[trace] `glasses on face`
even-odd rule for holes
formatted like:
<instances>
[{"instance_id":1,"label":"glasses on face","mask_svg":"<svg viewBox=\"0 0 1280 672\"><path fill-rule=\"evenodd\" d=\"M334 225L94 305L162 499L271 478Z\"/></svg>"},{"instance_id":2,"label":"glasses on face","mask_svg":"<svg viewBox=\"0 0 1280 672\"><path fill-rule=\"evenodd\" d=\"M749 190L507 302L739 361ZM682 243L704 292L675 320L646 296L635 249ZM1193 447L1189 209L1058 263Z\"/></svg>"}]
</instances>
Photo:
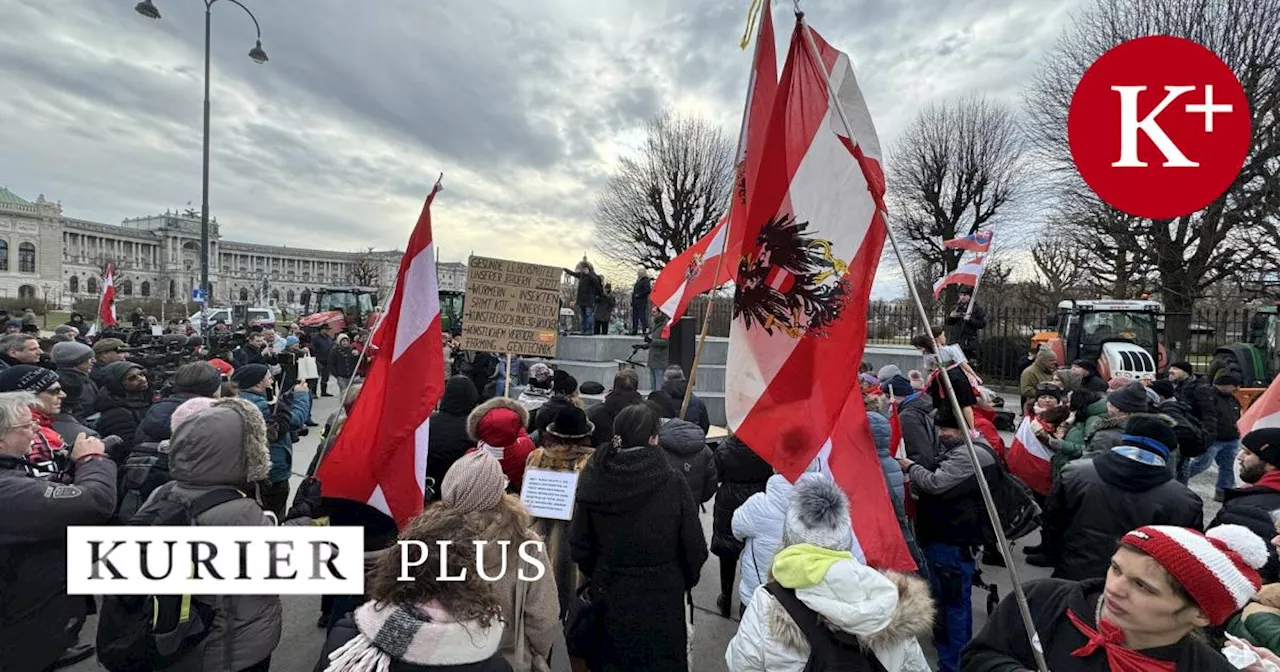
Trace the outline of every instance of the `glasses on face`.
<instances>
[{"instance_id":1,"label":"glasses on face","mask_svg":"<svg viewBox=\"0 0 1280 672\"><path fill-rule=\"evenodd\" d=\"M38 423L36 421L33 420L17 424L11 426L11 431L34 431L34 430Z\"/></svg>"},{"instance_id":2,"label":"glasses on face","mask_svg":"<svg viewBox=\"0 0 1280 672\"><path fill-rule=\"evenodd\" d=\"M41 394L47 394L51 396L56 396L62 393L62 387L55 385L48 388L41 392Z\"/></svg>"}]
</instances>

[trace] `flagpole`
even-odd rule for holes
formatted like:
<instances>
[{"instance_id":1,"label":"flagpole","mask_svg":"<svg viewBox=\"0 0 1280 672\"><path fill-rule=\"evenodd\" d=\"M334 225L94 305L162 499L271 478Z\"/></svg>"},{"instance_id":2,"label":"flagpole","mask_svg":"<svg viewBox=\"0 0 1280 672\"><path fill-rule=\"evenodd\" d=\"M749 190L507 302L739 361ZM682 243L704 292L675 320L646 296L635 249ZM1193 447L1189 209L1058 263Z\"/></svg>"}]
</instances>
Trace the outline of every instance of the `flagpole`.
<instances>
[{"instance_id":1,"label":"flagpole","mask_svg":"<svg viewBox=\"0 0 1280 672\"><path fill-rule=\"evenodd\" d=\"M386 305L369 333L369 340L359 354L351 376L346 386L341 388L338 396L340 407L339 417L346 413L345 405L347 392L353 384L371 344L372 337L378 330L389 311L387 310L395 296L398 288L399 276L398 272L391 286ZM329 448L335 445L337 437L345 426L345 421L340 427L336 428L333 441L329 441L329 437L325 437L326 440L321 442L317 458L313 460L307 476L313 477ZM442 189L443 172L438 178L432 189L433 193Z\"/></svg>"},{"instance_id":2,"label":"flagpole","mask_svg":"<svg viewBox=\"0 0 1280 672\"><path fill-rule=\"evenodd\" d=\"M976 301L982 277L985 273L985 261L984 259L983 273L980 273L975 280L975 282L965 314L964 319L967 320L971 317Z\"/></svg>"},{"instance_id":3,"label":"flagpole","mask_svg":"<svg viewBox=\"0 0 1280 672\"><path fill-rule=\"evenodd\" d=\"M1009 571L1017 604L1039 672L1049 672L1022 585L1020 575L997 511L990 487L980 467L981 462L971 433L973 429L968 427L953 388L950 377L944 370L943 375L938 376L945 388L954 415L966 429L962 434L971 460L974 466L975 476L1001 552ZM857 142L852 126L827 72L817 46L799 5L799 0L795 0L797 21L806 38L811 58L822 67L828 95L850 140ZM911 296L926 330L931 329L931 323L909 272L900 248L888 220L888 212L880 211L884 221L886 233L907 283ZM937 341L930 340L935 357L939 356Z\"/></svg>"}]
</instances>

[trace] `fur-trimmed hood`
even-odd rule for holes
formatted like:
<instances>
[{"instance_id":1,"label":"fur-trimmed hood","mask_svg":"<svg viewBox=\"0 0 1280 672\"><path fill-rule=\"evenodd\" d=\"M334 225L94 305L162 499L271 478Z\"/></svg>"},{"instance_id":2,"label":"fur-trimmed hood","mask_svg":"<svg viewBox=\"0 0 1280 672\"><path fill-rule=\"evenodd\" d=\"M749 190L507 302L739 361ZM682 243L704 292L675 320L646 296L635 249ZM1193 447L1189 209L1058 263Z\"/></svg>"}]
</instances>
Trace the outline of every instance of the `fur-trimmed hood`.
<instances>
[{"instance_id":1,"label":"fur-trimmed hood","mask_svg":"<svg viewBox=\"0 0 1280 672\"><path fill-rule=\"evenodd\" d=\"M506 409L512 411L518 416L520 429L527 427L529 423L529 417L528 410L516 400L500 397L496 397L476 406L469 414L467 420L467 429L469 437L474 441L482 441L480 424L482 419L491 412L498 409ZM492 441L485 441L491 445L504 446L514 443L516 436L512 436L510 441L496 443ZM511 428L499 428L499 434L506 435Z\"/></svg>"},{"instance_id":2,"label":"fur-trimmed hood","mask_svg":"<svg viewBox=\"0 0 1280 672\"><path fill-rule=\"evenodd\" d=\"M932 632L935 614L935 608L927 583L918 577L894 572L881 572L884 576L897 587L898 599L885 627L871 633L854 633L865 646L876 651L893 647L905 641L927 635ZM807 652L811 648L803 633L783 607L765 591L759 595L767 596L767 611L768 633L771 638L793 650ZM822 622L832 628L833 624L828 616L819 611Z\"/></svg>"},{"instance_id":3,"label":"fur-trimmed hood","mask_svg":"<svg viewBox=\"0 0 1280 672\"><path fill-rule=\"evenodd\" d=\"M1170 416L1162 413L1132 413L1122 417L1108 415L1098 420L1093 429L1094 433L1106 430L1119 430L1123 431L1129 420L1134 417L1145 417L1154 418L1163 421L1172 427L1177 426L1176 420Z\"/></svg>"},{"instance_id":4,"label":"fur-trimmed hood","mask_svg":"<svg viewBox=\"0 0 1280 672\"><path fill-rule=\"evenodd\" d=\"M265 422L262 414L252 402L238 398L224 398L216 400L211 407L197 413L181 424L173 434L170 443L170 474L178 482L195 485L242 485L264 480L268 477L271 461L266 438Z\"/></svg>"}]
</instances>

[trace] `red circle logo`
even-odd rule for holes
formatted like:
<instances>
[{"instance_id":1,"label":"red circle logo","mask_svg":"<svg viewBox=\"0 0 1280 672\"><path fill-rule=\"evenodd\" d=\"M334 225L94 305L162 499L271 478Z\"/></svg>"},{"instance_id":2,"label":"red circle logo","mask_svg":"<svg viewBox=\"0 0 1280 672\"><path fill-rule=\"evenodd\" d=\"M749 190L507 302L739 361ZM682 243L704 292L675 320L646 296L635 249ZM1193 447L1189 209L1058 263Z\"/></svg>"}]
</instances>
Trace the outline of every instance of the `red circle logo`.
<instances>
[{"instance_id":1,"label":"red circle logo","mask_svg":"<svg viewBox=\"0 0 1280 672\"><path fill-rule=\"evenodd\" d=\"M1085 182L1106 203L1129 214L1150 219L1174 218L1200 211L1222 195L1234 181L1248 154L1251 142L1251 118L1244 90L1230 68L1216 54L1189 40L1165 35L1129 40L1109 50L1088 68L1075 90L1068 114L1068 141L1075 164Z\"/></svg>"}]
</instances>

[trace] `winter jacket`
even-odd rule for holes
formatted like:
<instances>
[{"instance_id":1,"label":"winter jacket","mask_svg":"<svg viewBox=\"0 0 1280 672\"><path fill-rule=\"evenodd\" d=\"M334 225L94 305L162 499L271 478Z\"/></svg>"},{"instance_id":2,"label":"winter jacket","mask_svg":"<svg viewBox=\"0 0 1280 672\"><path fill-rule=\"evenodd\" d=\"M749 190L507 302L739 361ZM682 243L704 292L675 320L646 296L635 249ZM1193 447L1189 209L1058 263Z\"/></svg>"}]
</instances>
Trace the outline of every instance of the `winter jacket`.
<instances>
[{"instance_id":1,"label":"winter jacket","mask_svg":"<svg viewBox=\"0 0 1280 672\"><path fill-rule=\"evenodd\" d=\"M1087 637L1069 620L1068 608L1095 631L1099 628L1095 618L1098 602L1102 597L1105 579L1097 578L1080 582L1046 579L1031 581L1024 588L1033 624L1042 644L1048 668L1055 672L1106 672L1110 670L1106 652L1101 646L1087 656L1078 657L1071 654L1087 644ZM961 667L965 672L1012 672L1037 668L1014 595L1007 595L990 617L984 627L962 652ZM1190 672L1234 672L1235 668L1218 652L1189 633L1175 644L1142 650L1145 656L1174 663L1172 669Z\"/></svg>"},{"instance_id":2,"label":"winter jacket","mask_svg":"<svg viewBox=\"0 0 1280 672\"><path fill-rule=\"evenodd\" d=\"M979 344L979 331L986 326L985 309L975 304L967 320L963 313L959 315L949 315L946 321L948 334L948 341L958 345L967 352L976 351Z\"/></svg>"},{"instance_id":3,"label":"winter jacket","mask_svg":"<svg viewBox=\"0 0 1280 672\"><path fill-rule=\"evenodd\" d=\"M723 558L736 558L742 551L744 545L733 533L732 525L734 514L752 495L764 492L768 480L773 472L772 467L741 441L731 436L718 446L713 456L714 465L720 484L715 497L713 516L713 531L709 551Z\"/></svg>"},{"instance_id":4,"label":"winter jacket","mask_svg":"<svg viewBox=\"0 0 1280 672\"><path fill-rule=\"evenodd\" d=\"M593 270L585 269L581 271L568 271L568 275L578 279L576 294L576 305L580 307L595 307L598 298L604 291L600 277Z\"/></svg>"},{"instance_id":5,"label":"winter jacket","mask_svg":"<svg viewBox=\"0 0 1280 672\"><path fill-rule=\"evenodd\" d=\"M1210 385L1202 382L1194 376L1175 383L1175 397L1188 406L1193 416L1199 421L1201 425L1212 433L1218 425L1218 409L1215 397L1216 389Z\"/></svg>"},{"instance_id":6,"label":"winter jacket","mask_svg":"<svg viewBox=\"0 0 1280 672\"><path fill-rule=\"evenodd\" d=\"M909 397L898 404L898 415L905 452L908 458L929 469L935 468L939 457L944 451L936 426L934 405L930 397L924 393L917 396Z\"/></svg>"},{"instance_id":7,"label":"winter jacket","mask_svg":"<svg viewBox=\"0 0 1280 672\"><path fill-rule=\"evenodd\" d=\"M694 500L682 477L671 469L661 449L651 445L618 449L610 447L596 453L580 476L576 494L577 509L570 525L572 557L579 568L601 591L605 616L601 642L602 660L591 661L592 670L645 670L649 672L683 672L687 670L686 594L696 585L709 553Z\"/></svg>"},{"instance_id":8,"label":"winter jacket","mask_svg":"<svg viewBox=\"0 0 1280 672\"><path fill-rule=\"evenodd\" d=\"M355 373L357 361L359 360L359 354L353 347L335 345L330 352L328 363L331 375L338 378L352 378Z\"/></svg>"},{"instance_id":9,"label":"winter jacket","mask_svg":"<svg viewBox=\"0 0 1280 672\"><path fill-rule=\"evenodd\" d=\"M1045 510L1042 534L1046 555L1055 560L1054 578L1081 580L1105 576L1118 541L1125 533L1144 525L1172 525L1203 529L1203 504L1200 498L1186 486L1174 480L1172 473L1165 467L1142 463L1108 450L1089 460L1081 460L1067 466L1058 482L1050 492Z\"/></svg>"},{"instance_id":10,"label":"winter jacket","mask_svg":"<svg viewBox=\"0 0 1280 672\"><path fill-rule=\"evenodd\" d=\"M700 427L705 435L710 430L710 418L704 402L698 398L696 394L689 394L689 404L683 419ZM675 402L677 413L687 391L687 381L668 381L663 383L662 388Z\"/></svg>"},{"instance_id":11,"label":"winter jacket","mask_svg":"<svg viewBox=\"0 0 1280 672\"><path fill-rule=\"evenodd\" d=\"M25 459L0 456L0 509L6 513L0 520L0 668L9 672L40 672L48 668L70 647L77 643L77 633L64 631L64 624L84 618L89 604L86 596L67 596L66 531L69 525L106 525L115 509L117 466L110 459L88 459L75 466L74 484L51 484L47 479L31 477Z\"/></svg>"},{"instance_id":12,"label":"winter jacket","mask_svg":"<svg viewBox=\"0 0 1280 672\"><path fill-rule=\"evenodd\" d=\"M393 658L390 662L387 672L512 672L512 667L498 652L503 625L498 623L485 630L473 622L460 622L440 620L431 631L420 638L424 641L430 642L432 654L448 661L437 664L416 664ZM314 668L314 672L324 672L330 668L329 655L357 636L359 632L353 613L349 612L338 620L327 633L320 656ZM333 672L361 672L366 668L338 667Z\"/></svg>"},{"instance_id":13,"label":"winter jacket","mask_svg":"<svg viewBox=\"0 0 1280 672\"><path fill-rule=\"evenodd\" d=\"M637 279L632 288L631 304L633 309L647 310L652 289L652 280L646 276Z\"/></svg>"},{"instance_id":14,"label":"winter jacket","mask_svg":"<svg viewBox=\"0 0 1280 672\"><path fill-rule=\"evenodd\" d=\"M1109 390L1108 382L1096 374L1089 373L1082 377L1080 385L1082 389L1098 393L1105 396Z\"/></svg>"},{"instance_id":15,"label":"winter jacket","mask_svg":"<svg viewBox=\"0 0 1280 672\"><path fill-rule=\"evenodd\" d=\"M905 494L904 484L905 480L902 470L894 456L890 445L892 429L889 420L880 414L872 412L868 415L872 436L887 485L892 496L899 502L903 501Z\"/></svg>"},{"instance_id":16,"label":"winter jacket","mask_svg":"<svg viewBox=\"0 0 1280 672\"><path fill-rule=\"evenodd\" d=\"M593 405L587 409L588 420L594 425L592 440L593 445L598 447L610 442L613 436L613 422L619 412L628 406L643 402L644 398L637 391L619 390L615 389L610 391L605 397L604 401Z\"/></svg>"},{"instance_id":17,"label":"winter jacket","mask_svg":"<svg viewBox=\"0 0 1280 672\"><path fill-rule=\"evenodd\" d=\"M977 545L985 542L989 525L988 518L976 478L977 469L981 468L988 483L996 482L1000 467L991 448L980 438L974 442L979 454L979 465L975 468L966 444L963 440L950 444L943 442L944 453L938 458L936 468L930 469L919 463L912 464L907 474L916 497L916 533L919 544L937 543L962 547Z\"/></svg>"},{"instance_id":18,"label":"winter jacket","mask_svg":"<svg viewBox=\"0 0 1280 672\"><path fill-rule=\"evenodd\" d=\"M1056 368L1056 358L1052 351L1046 350L1040 350L1032 364L1021 372L1019 387L1022 405L1025 406L1026 402L1034 397L1036 388L1039 384L1052 382L1054 372Z\"/></svg>"},{"instance_id":19,"label":"winter jacket","mask_svg":"<svg viewBox=\"0 0 1280 672\"><path fill-rule=\"evenodd\" d=\"M235 368L240 368L246 365L255 363L270 366L277 363L277 359L274 355L268 356L262 353L263 348L255 348L246 344L235 349L232 354L233 364Z\"/></svg>"},{"instance_id":20,"label":"winter jacket","mask_svg":"<svg viewBox=\"0 0 1280 672\"><path fill-rule=\"evenodd\" d=\"M927 672L931 670L916 638L931 633L934 610L927 583L918 578L896 573L883 574L850 558L833 562L815 585L795 589L796 597L821 617L826 626L835 631L855 635L858 641L875 656L888 672ZM802 672L812 649L803 632L773 595L763 586L756 590L726 651L726 665L731 672Z\"/></svg>"},{"instance_id":21,"label":"winter jacket","mask_svg":"<svg viewBox=\"0 0 1280 672\"><path fill-rule=\"evenodd\" d=\"M1157 413L1131 413L1123 416L1108 416L1100 420L1095 424L1093 433L1087 437L1087 443L1083 457L1089 457L1106 452L1120 444L1129 420L1134 417L1146 417L1159 419L1172 428L1175 422L1171 417ZM1176 449L1174 446L1169 446L1170 450Z\"/></svg>"},{"instance_id":22,"label":"winter jacket","mask_svg":"<svg viewBox=\"0 0 1280 672\"><path fill-rule=\"evenodd\" d=\"M599 324L607 323L611 319L616 303L616 299L611 293L602 290L595 300L595 321Z\"/></svg>"},{"instance_id":23,"label":"winter jacket","mask_svg":"<svg viewBox=\"0 0 1280 672\"><path fill-rule=\"evenodd\" d=\"M329 336L321 333L317 333L311 337L311 347L318 361L317 364L321 364L328 365L329 359L333 346L333 339Z\"/></svg>"},{"instance_id":24,"label":"winter jacket","mask_svg":"<svg viewBox=\"0 0 1280 672\"><path fill-rule=\"evenodd\" d=\"M1083 456L1088 442L1087 438L1096 433L1098 423L1108 417L1107 402L1105 398L1088 406L1082 413L1077 412L1062 439L1050 438L1050 447L1054 452L1051 462L1052 476L1054 483L1059 480L1062 469L1069 463Z\"/></svg>"},{"instance_id":25,"label":"winter jacket","mask_svg":"<svg viewBox=\"0 0 1280 672\"><path fill-rule=\"evenodd\" d=\"M669 322L669 318L666 314L659 311L653 321L649 343L647 366L652 371L664 372L670 363L670 339L662 336L662 332Z\"/></svg>"},{"instance_id":26,"label":"winter jacket","mask_svg":"<svg viewBox=\"0 0 1280 672\"><path fill-rule=\"evenodd\" d=\"M57 370L58 379L66 396L62 403L61 409L63 413L67 413L83 423L95 412L94 406L98 393L97 384L91 379L89 375L77 369L64 367Z\"/></svg>"},{"instance_id":27,"label":"winter jacket","mask_svg":"<svg viewBox=\"0 0 1280 672\"><path fill-rule=\"evenodd\" d=\"M120 448L125 451L134 444L135 435L138 427L151 405L150 390L134 393L126 392L123 387L123 378L128 371L142 368L138 365L126 361L105 366L103 385L100 389L94 407L99 414L95 429L103 436L119 436L123 442Z\"/></svg>"},{"instance_id":28,"label":"winter jacket","mask_svg":"<svg viewBox=\"0 0 1280 672\"><path fill-rule=\"evenodd\" d=\"M565 614L581 582L581 576L571 558L569 539L570 521L535 517L531 527L545 542L550 564L549 570L554 576L558 595L560 614ZM579 473L583 470L594 449L589 447L559 443L557 438L548 435L546 445L531 452L526 467L560 472Z\"/></svg>"},{"instance_id":29,"label":"winter jacket","mask_svg":"<svg viewBox=\"0 0 1280 672\"><path fill-rule=\"evenodd\" d=\"M1234 524L1243 525L1265 540L1269 540L1276 535L1276 528L1270 517L1270 512L1280 509L1280 471L1272 471L1266 474L1255 485L1223 491L1224 501L1218 513L1206 529L1225 524ZM1269 555L1268 563L1259 571L1264 583L1275 583L1280 581L1280 564L1277 560L1277 552L1274 546L1268 542L1267 547Z\"/></svg>"},{"instance_id":30,"label":"winter jacket","mask_svg":"<svg viewBox=\"0 0 1280 672\"><path fill-rule=\"evenodd\" d=\"M1266 604L1254 602L1247 605L1229 619L1225 626L1226 632L1245 640L1257 646L1265 648L1273 652L1280 651L1280 608ZM1263 594L1280 589L1280 585L1271 584L1263 586Z\"/></svg>"},{"instance_id":31,"label":"winter jacket","mask_svg":"<svg viewBox=\"0 0 1280 672\"><path fill-rule=\"evenodd\" d=\"M1232 441L1240 438L1239 430L1237 424L1241 416L1241 407L1237 398L1232 394L1224 393L1215 387L1212 391L1215 404L1217 419L1215 434L1215 441Z\"/></svg>"},{"instance_id":32,"label":"winter jacket","mask_svg":"<svg viewBox=\"0 0 1280 672\"><path fill-rule=\"evenodd\" d=\"M716 491L718 482L712 452L706 444L706 434L696 425L687 421L675 419L664 419L659 431L659 445L663 450L671 467L685 479L694 498L695 505L709 501Z\"/></svg>"},{"instance_id":33,"label":"winter jacket","mask_svg":"<svg viewBox=\"0 0 1280 672\"><path fill-rule=\"evenodd\" d=\"M289 427L279 427L278 438L270 444L271 466L269 477L271 484L289 480L292 474L293 443L292 432L304 428L306 422L310 416L312 401L308 390L293 391L292 405L279 416L282 423L287 420ZM239 396L256 406L267 422L273 422L277 416L263 395L248 391L242 390Z\"/></svg>"},{"instance_id":34,"label":"winter jacket","mask_svg":"<svg viewBox=\"0 0 1280 672\"><path fill-rule=\"evenodd\" d=\"M213 407L193 416L177 428L170 443L169 466L172 482L157 489L138 512L139 517L148 515L161 493L167 492L184 501L193 501L211 491L235 487L246 496L215 506L194 519L197 526L259 526L273 524L274 518L263 511L251 484L266 480L270 470L274 468L272 455L267 444L265 423L255 405L245 398L226 398L215 401ZM226 647L230 646L231 669L240 670L260 662L274 651L281 638L282 608L279 595L196 596L216 609L209 635L189 655L208 671L223 670ZM314 522L301 517L285 524L308 525Z\"/></svg>"},{"instance_id":35,"label":"winter jacket","mask_svg":"<svg viewBox=\"0 0 1280 672\"><path fill-rule=\"evenodd\" d=\"M171 418L177 407L189 400L201 396L193 393L181 393L168 396L152 405L146 412L135 433L133 441L135 445L143 443L156 443L171 438Z\"/></svg>"},{"instance_id":36,"label":"winter jacket","mask_svg":"<svg viewBox=\"0 0 1280 672\"><path fill-rule=\"evenodd\" d=\"M498 459L507 478L509 491L520 493L526 463L530 454L536 449L525 429L528 424L528 411L516 401L498 396L475 407L467 417L467 431L470 439ZM516 414L518 425L502 428L496 432L504 437L502 441L484 441L487 434L484 417L494 410L501 408L509 409Z\"/></svg>"},{"instance_id":37,"label":"winter jacket","mask_svg":"<svg viewBox=\"0 0 1280 672\"><path fill-rule=\"evenodd\" d=\"M476 443L468 434L467 418L478 402L478 393L472 381L464 376L454 376L448 380L437 411L431 415L426 470L426 476L432 479L430 501L440 500L443 477L451 465Z\"/></svg>"},{"instance_id":38,"label":"winter jacket","mask_svg":"<svg viewBox=\"0 0 1280 672\"><path fill-rule=\"evenodd\" d=\"M1212 439L1212 434L1207 433L1188 405L1174 397L1158 404L1155 410L1171 419L1174 423L1174 430L1178 440L1177 450L1179 458L1184 459L1198 456L1204 453Z\"/></svg>"}]
</instances>

